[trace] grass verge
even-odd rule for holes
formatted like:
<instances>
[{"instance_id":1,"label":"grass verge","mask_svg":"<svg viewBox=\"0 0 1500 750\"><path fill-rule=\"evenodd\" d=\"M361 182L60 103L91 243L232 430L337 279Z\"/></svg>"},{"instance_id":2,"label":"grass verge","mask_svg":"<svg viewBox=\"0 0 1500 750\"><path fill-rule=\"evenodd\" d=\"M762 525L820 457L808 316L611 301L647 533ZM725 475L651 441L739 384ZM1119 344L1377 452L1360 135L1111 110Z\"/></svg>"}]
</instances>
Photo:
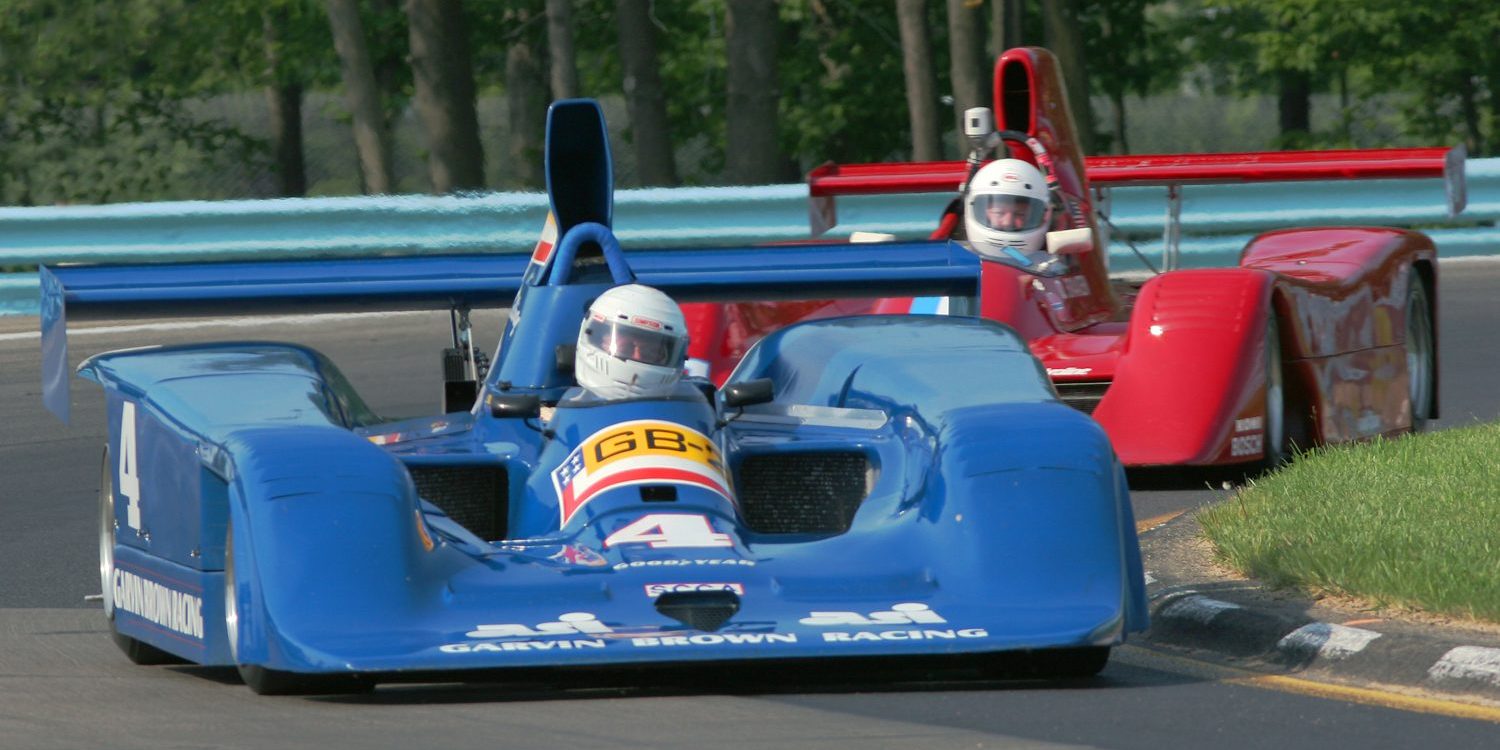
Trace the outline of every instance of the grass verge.
<instances>
[{"instance_id":1,"label":"grass verge","mask_svg":"<svg viewBox=\"0 0 1500 750\"><path fill-rule=\"evenodd\" d=\"M1270 583L1358 596L1373 602L1500 622L1500 424L1485 425L1323 449L1304 455L1287 468L1249 484L1224 503L1201 514L1199 521L1223 561L1242 572Z\"/></svg>"}]
</instances>

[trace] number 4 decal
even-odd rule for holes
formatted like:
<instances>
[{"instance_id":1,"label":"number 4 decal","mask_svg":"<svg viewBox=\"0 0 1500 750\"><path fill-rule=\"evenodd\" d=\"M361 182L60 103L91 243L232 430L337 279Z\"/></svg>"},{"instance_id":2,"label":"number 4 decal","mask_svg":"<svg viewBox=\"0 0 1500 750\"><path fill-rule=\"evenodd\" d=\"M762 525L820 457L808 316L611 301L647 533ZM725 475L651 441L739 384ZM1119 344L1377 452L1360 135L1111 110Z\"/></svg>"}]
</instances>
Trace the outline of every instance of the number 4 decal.
<instances>
[{"instance_id":1,"label":"number 4 decal","mask_svg":"<svg viewBox=\"0 0 1500 750\"><path fill-rule=\"evenodd\" d=\"M120 495L127 499L127 527L134 529L140 529L140 485L137 470L137 452L136 448L137 436L135 403L126 400L122 405L119 445L119 456L117 486Z\"/></svg>"},{"instance_id":2,"label":"number 4 decal","mask_svg":"<svg viewBox=\"0 0 1500 750\"><path fill-rule=\"evenodd\" d=\"M604 542L606 547L629 543L648 543L653 548L694 547L728 547L733 545L729 535L715 531L705 516L680 514L651 514L642 517L611 534Z\"/></svg>"}]
</instances>

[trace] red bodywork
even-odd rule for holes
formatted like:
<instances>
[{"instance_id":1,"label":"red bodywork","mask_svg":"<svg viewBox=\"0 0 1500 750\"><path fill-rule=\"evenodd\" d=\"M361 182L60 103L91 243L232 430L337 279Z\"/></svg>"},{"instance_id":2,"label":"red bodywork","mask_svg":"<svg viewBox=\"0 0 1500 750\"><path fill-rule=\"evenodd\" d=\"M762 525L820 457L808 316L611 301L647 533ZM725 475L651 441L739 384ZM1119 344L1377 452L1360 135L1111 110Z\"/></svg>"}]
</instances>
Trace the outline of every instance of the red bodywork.
<instances>
[{"instance_id":1,"label":"red bodywork","mask_svg":"<svg viewBox=\"0 0 1500 750\"><path fill-rule=\"evenodd\" d=\"M1106 429L1123 463L1132 466L1237 464L1264 459L1268 345L1280 347L1286 437L1302 447L1400 433L1412 427L1405 341L1408 285L1419 281L1427 287L1430 319L1436 321L1436 251L1423 234L1396 229L1349 227L1276 230L1253 239L1234 268L1167 271L1120 296L1111 284L1097 230L1094 249L1076 256L1062 276L1042 277L1002 263L982 262L978 315L1011 325L1030 342L1064 399L1088 411ZM1116 185L1376 177L1437 177L1463 156L1447 149L1303 152L1082 158L1055 59L1044 49L1010 49L996 62L995 127L1035 135L1050 153L1068 211L1053 229L1095 227L1088 180ZM761 334L799 320L848 314L909 311L910 300L856 300L685 305L692 336L691 356L706 361L715 380L722 380ZM834 195L954 190L966 171L963 161L916 164L824 165L809 175L814 227L834 223ZM951 206L932 237L949 238L958 222ZM1436 416L1436 355L1429 412ZM1030 159L1022 147L1011 146L1012 157ZM1278 340L1266 341L1274 315ZM1452 196L1461 206L1461 181Z\"/></svg>"}]
</instances>

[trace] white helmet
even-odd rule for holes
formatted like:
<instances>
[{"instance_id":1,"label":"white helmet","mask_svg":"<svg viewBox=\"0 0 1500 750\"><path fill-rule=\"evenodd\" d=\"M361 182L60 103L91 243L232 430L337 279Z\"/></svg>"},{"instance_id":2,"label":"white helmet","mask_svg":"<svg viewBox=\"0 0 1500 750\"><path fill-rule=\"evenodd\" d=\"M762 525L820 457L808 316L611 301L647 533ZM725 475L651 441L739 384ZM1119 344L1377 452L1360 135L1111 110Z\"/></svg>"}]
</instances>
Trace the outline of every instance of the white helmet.
<instances>
[{"instance_id":1,"label":"white helmet","mask_svg":"<svg viewBox=\"0 0 1500 750\"><path fill-rule=\"evenodd\" d=\"M636 283L608 289L592 303L581 325L576 347L575 374L578 383L600 397L610 399L637 396L671 386L681 377L688 341L686 322L682 311L671 298L657 289Z\"/></svg>"},{"instance_id":2,"label":"white helmet","mask_svg":"<svg viewBox=\"0 0 1500 750\"><path fill-rule=\"evenodd\" d=\"M980 255L1001 255L1005 248L1013 248L1027 254L1043 251L1045 247L1045 237L1051 217L1051 207L1046 179L1038 168L1024 161L1006 158L993 161L979 170L970 182L965 200L966 237Z\"/></svg>"}]
</instances>

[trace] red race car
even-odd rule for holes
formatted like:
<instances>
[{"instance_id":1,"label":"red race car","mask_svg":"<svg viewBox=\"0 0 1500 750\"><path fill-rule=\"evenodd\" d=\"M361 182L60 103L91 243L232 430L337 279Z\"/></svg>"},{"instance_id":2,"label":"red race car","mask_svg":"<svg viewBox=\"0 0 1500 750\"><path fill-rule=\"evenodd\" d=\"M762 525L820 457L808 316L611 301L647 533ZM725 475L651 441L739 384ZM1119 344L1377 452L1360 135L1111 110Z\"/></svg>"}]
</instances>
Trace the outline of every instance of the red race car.
<instances>
[{"instance_id":1,"label":"red race car","mask_svg":"<svg viewBox=\"0 0 1500 750\"><path fill-rule=\"evenodd\" d=\"M996 61L993 110L969 110L965 127L975 147L967 162L825 165L808 175L815 233L832 225L835 195L952 191L962 185L930 239L961 243L980 260L977 296L945 299L946 313L976 315L1010 324L1028 341L1065 401L1090 414L1104 427L1126 466L1277 464L1293 449L1408 432L1437 416L1437 268L1435 244L1420 232L1378 227L1301 228L1267 232L1249 242L1233 268L1175 269L1177 185L1194 183L1413 177L1445 177L1452 213L1463 206L1463 149L1434 148L1082 158L1054 56L1040 48L1010 49ZM845 314L909 312L911 299L686 304L696 363L720 382L759 336L796 320ZM1089 183L1096 185L1168 185L1170 206L1166 269L1142 282L1111 279Z\"/></svg>"}]
</instances>

